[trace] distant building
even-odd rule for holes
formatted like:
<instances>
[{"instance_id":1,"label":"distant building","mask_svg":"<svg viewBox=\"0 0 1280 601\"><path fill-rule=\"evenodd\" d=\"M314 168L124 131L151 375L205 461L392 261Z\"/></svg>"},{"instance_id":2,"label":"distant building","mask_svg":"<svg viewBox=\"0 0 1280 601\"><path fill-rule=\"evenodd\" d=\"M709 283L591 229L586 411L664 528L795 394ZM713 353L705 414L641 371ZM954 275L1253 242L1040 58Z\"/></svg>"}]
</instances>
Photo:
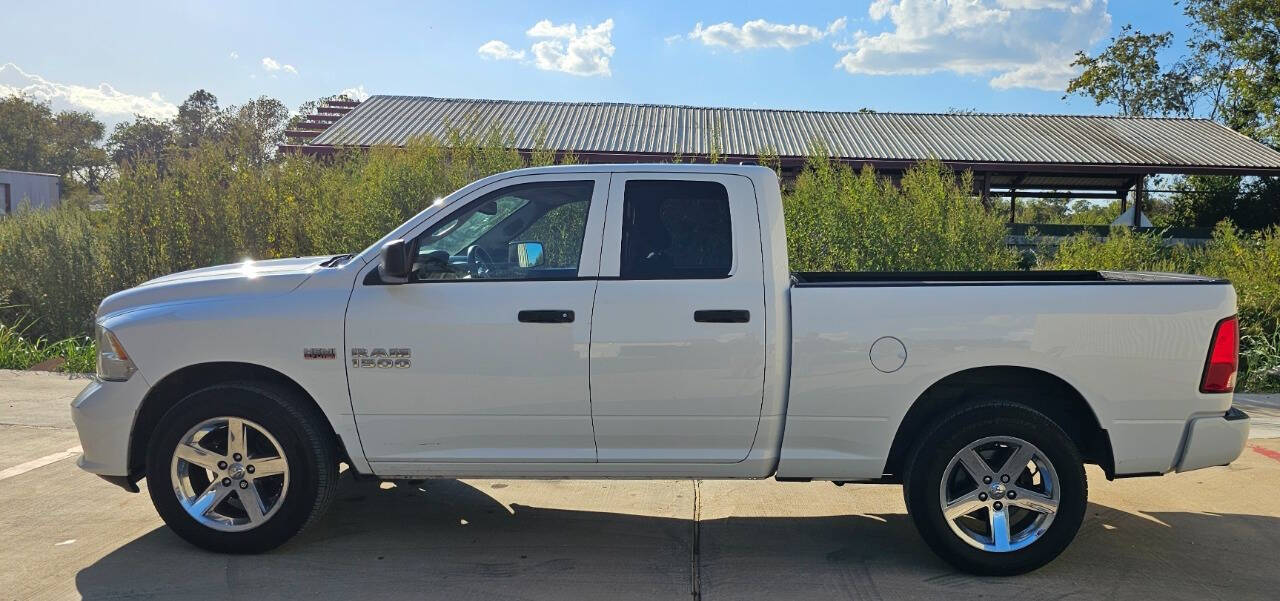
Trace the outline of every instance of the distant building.
<instances>
[{"instance_id":1,"label":"distant building","mask_svg":"<svg viewBox=\"0 0 1280 601\"><path fill-rule=\"evenodd\" d=\"M0 169L0 208L4 216L14 213L24 202L34 209L52 208L59 204L61 188L59 175Z\"/></svg>"}]
</instances>

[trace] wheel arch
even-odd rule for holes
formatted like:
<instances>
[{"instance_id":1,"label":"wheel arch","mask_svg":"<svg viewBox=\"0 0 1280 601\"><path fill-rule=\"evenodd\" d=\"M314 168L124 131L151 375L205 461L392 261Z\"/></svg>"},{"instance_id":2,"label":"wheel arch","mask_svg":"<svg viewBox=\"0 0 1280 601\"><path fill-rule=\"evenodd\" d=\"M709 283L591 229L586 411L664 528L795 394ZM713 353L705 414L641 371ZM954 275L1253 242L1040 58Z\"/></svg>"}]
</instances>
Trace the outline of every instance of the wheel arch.
<instances>
[{"instance_id":1,"label":"wheel arch","mask_svg":"<svg viewBox=\"0 0 1280 601\"><path fill-rule=\"evenodd\" d=\"M190 393L213 384L234 381L249 381L273 384L294 393L302 402L305 411L313 411L323 424L340 459L350 464L349 454L341 438L312 395L293 379L276 370L256 364L237 362L209 362L190 365L174 371L164 377L148 391L138 409L130 433L128 460L130 481L144 473L148 445L156 427L165 413Z\"/></svg>"},{"instance_id":2,"label":"wheel arch","mask_svg":"<svg viewBox=\"0 0 1280 601\"><path fill-rule=\"evenodd\" d=\"M1017 366L989 366L963 370L949 375L932 384L913 402L901 422L894 436L884 470L887 480L901 481L906 459L919 436L933 423L954 407L974 400L995 398L1021 403L1043 413L1061 427L1076 445L1086 462L1100 465L1110 479L1114 477L1114 461L1109 438L1092 407L1078 390L1060 377L1039 369Z\"/></svg>"}]
</instances>

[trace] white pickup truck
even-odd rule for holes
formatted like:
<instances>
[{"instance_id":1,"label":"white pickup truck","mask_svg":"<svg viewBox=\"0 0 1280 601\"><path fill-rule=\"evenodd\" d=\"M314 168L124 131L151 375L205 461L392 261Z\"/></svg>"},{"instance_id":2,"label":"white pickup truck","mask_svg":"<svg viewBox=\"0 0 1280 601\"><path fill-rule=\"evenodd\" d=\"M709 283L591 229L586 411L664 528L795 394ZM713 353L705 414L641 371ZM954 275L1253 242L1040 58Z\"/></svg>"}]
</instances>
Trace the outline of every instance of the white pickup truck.
<instances>
[{"instance_id":1,"label":"white pickup truck","mask_svg":"<svg viewBox=\"0 0 1280 601\"><path fill-rule=\"evenodd\" d=\"M173 274L112 295L98 308L98 377L72 402L86 469L134 492L144 476L157 511L174 531L197 546L225 552L258 552L280 545L319 516L334 494L341 462L358 476L386 479L462 478L764 478L903 484L907 506L923 538L939 555L962 569L985 574L1023 573L1051 561L1077 533L1086 509L1085 463L1097 464L1108 477L1151 476L1226 464L1239 456L1247 438L1249 418L1231 405L1238 356L1235 294L1229 282L1185 275L1116 272L790 273L779 181L766 167L713 165L591 165L525 169L487 177L435 202L363 252L352 255L245 262Z\"/></svg>"}]
</instances>

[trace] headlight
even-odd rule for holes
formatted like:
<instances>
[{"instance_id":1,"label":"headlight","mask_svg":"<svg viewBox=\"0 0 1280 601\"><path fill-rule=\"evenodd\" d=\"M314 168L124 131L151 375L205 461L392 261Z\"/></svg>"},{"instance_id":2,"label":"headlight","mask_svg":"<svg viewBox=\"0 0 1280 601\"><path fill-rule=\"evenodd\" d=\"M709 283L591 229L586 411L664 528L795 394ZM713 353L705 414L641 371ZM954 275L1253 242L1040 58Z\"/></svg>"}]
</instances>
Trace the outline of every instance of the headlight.
<instances>
[{"instance_id":1,"label":"headlight","mask_svg":"<svg viewBox=\"0 0 1280 601\"><path fill-rule=\"evenodd\" d=\"M137 369L114 334L109 330L98 324L96 328L97 358L96 367L97 377L102 380L111 381L127 381Z\"/></svg>"}]
</instances>

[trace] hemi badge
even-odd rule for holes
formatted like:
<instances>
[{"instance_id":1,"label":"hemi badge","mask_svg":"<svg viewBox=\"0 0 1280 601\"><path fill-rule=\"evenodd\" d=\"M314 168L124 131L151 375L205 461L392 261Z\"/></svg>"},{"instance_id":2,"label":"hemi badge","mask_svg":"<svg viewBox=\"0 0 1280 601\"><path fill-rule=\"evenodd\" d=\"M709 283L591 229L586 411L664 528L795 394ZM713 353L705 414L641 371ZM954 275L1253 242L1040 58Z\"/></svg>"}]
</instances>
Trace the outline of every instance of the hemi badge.
<instances>
[{"instance_id":1,"label":"hemi badge","mask_svg":"<svg viewBox=\"0 0 1280 601\"><path fill-rule=\"evenodd\" d=\"M334 348L304 348L303 353L305 360L332 360L336 359L336 352Z\"/></svg>"}]
</instances>

